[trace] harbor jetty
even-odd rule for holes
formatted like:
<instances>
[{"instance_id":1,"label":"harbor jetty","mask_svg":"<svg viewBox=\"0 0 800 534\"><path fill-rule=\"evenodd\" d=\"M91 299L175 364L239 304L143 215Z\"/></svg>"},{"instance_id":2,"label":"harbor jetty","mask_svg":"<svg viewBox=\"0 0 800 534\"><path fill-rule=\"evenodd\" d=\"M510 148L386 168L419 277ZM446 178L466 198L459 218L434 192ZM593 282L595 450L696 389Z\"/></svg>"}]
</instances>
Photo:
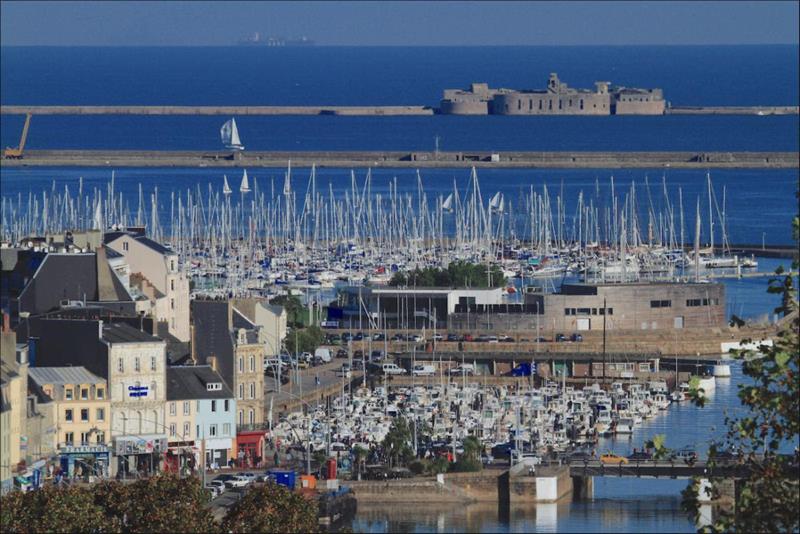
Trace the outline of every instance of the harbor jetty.
<instances>
[{"instance_id":1,"label":"harbor jetty","mask_svg":"<svg viewBox=\"0 0 800 534\"><path fill-rule=\"evenodd\" d=\"M26 150L23 158L2 160L2 167L40 166L127 167L285 167L289 162L300 167L315 165L319 167L465 168L475 167L512 168L694 168L698 169L721 168L799 168L800 156L797 152L581 152L501 152L479 151L419 152L397 151L246 151L233 154L228 151L49 150Z\"/></svg>"}]
</instances>

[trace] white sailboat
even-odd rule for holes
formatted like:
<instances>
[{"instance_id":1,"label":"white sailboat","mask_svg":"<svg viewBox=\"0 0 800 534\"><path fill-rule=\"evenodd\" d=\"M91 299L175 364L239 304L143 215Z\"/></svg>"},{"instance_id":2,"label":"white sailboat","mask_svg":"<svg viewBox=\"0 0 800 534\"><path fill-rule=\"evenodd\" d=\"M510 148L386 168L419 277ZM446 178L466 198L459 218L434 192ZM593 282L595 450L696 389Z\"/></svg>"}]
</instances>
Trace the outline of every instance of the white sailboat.
<instances>
[{"instance_id":1,"label":"white sailboat","mask_svg":"<svg viewBox=\"0 0 800 534\"><path fill-rule=\"evenodd\" d=\"M243 172L243 174L240 186L240 193L244 193L242 194L249 193L251 190L249 184L248 177L246 169Z\"/></svg>"},{"instance_id":2,"label":"white sailboat","mask_svg":"<svg viewBox=\"0 0 800 534\"><path fill-rule=\"evenodd\" d=\"M452 213L453 209L453 195L451 192L442 203L441 206L442 210L449 213Z\"/></svg>"},{"instance_id":3,"label":"white sailboat","mask_svg":"<svg viewBox=\"0 0 800 534\"><path fill-rule=\"evenodd\" d=\"M232 191L227 180L227 176L225 174L224 176L223 194L227 195L231 195Z\"/></svg>"},{"instance_id":4,"label":"white sailboat","mask_svg":"<svg viewBox=\"0 0 800 534\"><path fill-rule=\"evenodd\" d=\"M237 150L244 150L244 147L241 143L236 123L234 118L232 118L223 124L220 130L221 139L226 148Z\"/></svg>"}]
</instances>

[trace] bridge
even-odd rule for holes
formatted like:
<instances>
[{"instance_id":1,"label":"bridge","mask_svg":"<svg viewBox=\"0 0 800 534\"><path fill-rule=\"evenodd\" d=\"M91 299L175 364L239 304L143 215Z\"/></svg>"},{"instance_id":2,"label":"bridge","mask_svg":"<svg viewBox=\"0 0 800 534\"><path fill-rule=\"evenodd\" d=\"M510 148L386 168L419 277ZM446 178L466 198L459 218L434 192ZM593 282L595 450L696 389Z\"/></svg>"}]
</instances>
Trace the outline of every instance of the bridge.
<instances>
[{"instance_id":1,"label":"bridge","mask_svg":"<svg viewBox=\"0 0 800 534\"><path fill-rule=\"evenodd\" d=\"M690 465L683 461L653 460L630 460L626 463L614 464L603 463L597 460L569 463L570 477L593 477L597 476L620 477L637 477L682 479L691 478L696 476L706 478L712 477L733 478L746 478L750 473L750 469L746 466L735 463L711 466L703 461L697 461Z\"/></svg>"}]
</instances>

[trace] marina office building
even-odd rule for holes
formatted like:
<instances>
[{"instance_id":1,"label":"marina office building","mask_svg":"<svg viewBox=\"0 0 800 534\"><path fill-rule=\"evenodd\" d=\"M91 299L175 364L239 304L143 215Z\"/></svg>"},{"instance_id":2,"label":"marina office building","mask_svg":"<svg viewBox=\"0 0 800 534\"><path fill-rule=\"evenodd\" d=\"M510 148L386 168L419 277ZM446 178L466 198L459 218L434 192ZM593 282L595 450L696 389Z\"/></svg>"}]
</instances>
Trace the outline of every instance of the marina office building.
<instances>
[{"instance_id":1,"label":"marina office building","mask_svg":"<svg viewBox=\"0 0 800 534\"><path fill-rule=\"evenodd\" d=\"M649 330L656 331L721 327L725 325L725 289L720 283L632 282L628 283L579 283L563 284L559 292L546 294L533 287L529 288L522 302L512 302L503 296L505 292L503 288L481 289L426 288L344 288L340 293L340 306L329 308L329 319L338 320L341 328L366 330L370 327L382 329L433 329L506 333L527 332L570 332L603 330L604 320L607 329L622 330Z\"/></svg>"}]
</instances>

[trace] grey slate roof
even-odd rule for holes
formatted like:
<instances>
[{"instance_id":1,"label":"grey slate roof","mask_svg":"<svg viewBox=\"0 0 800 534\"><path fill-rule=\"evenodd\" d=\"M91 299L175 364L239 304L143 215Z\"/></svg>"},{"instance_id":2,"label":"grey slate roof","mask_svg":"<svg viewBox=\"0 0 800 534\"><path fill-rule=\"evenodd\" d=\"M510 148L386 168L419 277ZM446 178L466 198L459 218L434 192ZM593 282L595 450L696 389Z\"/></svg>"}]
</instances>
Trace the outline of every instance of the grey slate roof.
<instances>
[{"instance_id":1,"label":"grey slate roof","mask_svg":"<svg viewBox=\"0 0 800 534\"><path fill-rule=\"evenodd\" d=\"M205 363L208 357L215 356L217 360L217 369L227 385L233 387L233 362L234 356L233 341L228 323L228 302L211 300L191 300L191 315L194 328L193 347L194 355L199 362Z\"/></svg>"},{"instance_id":2,"label":"grey slate roof","mask_svg":"<svg viewBox=\"0 0 800 534\"><path fill-rule=\"evenodd\" d=\"M232 311L232 321L234 329L238 329L243 328L247 330L255 329L255 324L248 319L244 314L234 307Z\"/></svg>"},{"instance_id":3,"label":"grey slate roof","mask_svg":"<svg viewBox=\"0 0 800 534\"><path fill-rule=\"evenodd\" d=\"M132 343L155 342L164 342L159 338L155 337L145 332L132 327L124 323L112 323L110 324L104 324L102 336L103 340L112 343Z\"/></svg>"},{"instance_id":4,"label":"grey slate roof","mask_svg":"<svg viewBox=\"0 0 800 534\"><path fill-rule=\"evenodd\" d=\"M167 393L167 400L224 399L233 399L233 392L225 383L221 376L208 365L201 366L175 366L167 367L166 381ZM207 383L222 383L222 390L207 391Z\"/></svg>"},{"instance_id":5,"label":"grey slate roof","mask_svg":"<svg viewBox=\"0 0 800 534\"><path fill-rule=\"evenodd\" d=\"M47 384L105 384L106 380L90 372L83 366L64 367L29 367L28 374L38 385Z\"/></svg>"},{"instance_id":6,"label":"grey slate roof","mask_svg":"<svg viewBox=\"0 0 800 534\"><path fill-rule=\"evenodd\" d=\"M174 254L174 251L149 238L142 236L134 238L139 242L157 252L161 254Z\"/></svg>"}]
</instances>

